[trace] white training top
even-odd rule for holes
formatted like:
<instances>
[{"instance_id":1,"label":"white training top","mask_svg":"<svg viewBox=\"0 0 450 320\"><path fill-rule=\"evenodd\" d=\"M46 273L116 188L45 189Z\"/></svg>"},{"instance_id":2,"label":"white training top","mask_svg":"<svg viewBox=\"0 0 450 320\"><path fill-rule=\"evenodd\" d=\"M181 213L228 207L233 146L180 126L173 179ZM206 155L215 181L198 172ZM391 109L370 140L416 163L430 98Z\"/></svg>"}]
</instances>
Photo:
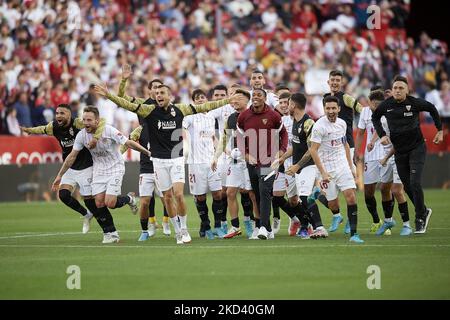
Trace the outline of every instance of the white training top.
<instances>
[{"instance_id":1,"label":"white training top","mask_svg":"<svg viewBox=\"0 0 450 320\"><path fill-rule=\"evenodd\" d=\"M265 103L274 109L279 103L279 99L277 95L275 93L265 90L267 95L266 96L266 101ZM251 96L248 104L248 108L252 103L252 96L253 90L252 90L249 92Z\"/></svg>"},{"instance_id":2,"label":"white training top","mask_svg":"<svg viewBox=\"0 0 450 320\"><path fill-rule=\"evenodd\" d=\"M288 116L282 116L282 122L286 129L288 134L288 144L287 149L292 148L292 142L293 136L292 131L293 123L293 119L291 116L287 115ZM291 156L284 162L284 166L286 170L292 165L292 156Z\"/></svg>"},{"instance_id":3,"label":"white training top","mask_svg":"<svg viewBox=\"0 0 450 320\"><path fill-rule=\"evenodd\" d=\"M335 123L330 122L326 116L323 116L315 123L313 127L310 141L321 144L318 150L319 156L324 167L327 172L337 171L349 166L346 155L345 146L346 142L346 130L347 126L344 120L337 118Z\"/></svg>"},{"instance_id":4,"label":"white training top","mask_svg":"<svg viewBox=\"0 0 450 320\"><path fill-rule=\"evenodd\" d=\"M125 167L123 157L119 150L119 145L123 145L129 140L122 133L115 128L109 125L105 125L105 128L100 139L99 139L95 148L89 150L92 156L93 162L93 175L123 175L125 172ZM87 132L86 129L82 129L77 135L72 149L79 151L88 146L93 137L93 134Z\"/></svg>"},{"instance_id":5,"label":"white training top","mask_svg":"<svg viewBox=\"0 0 450 320\"><path fill-rule=\"evenodd\" d=\"M384 158L385 154L385 151L383 147L380 142L380 139L377 140L374 145L374 148L369 152L367 148L367 144L369 144L375 132L375 129L372 122L372 110L368 107L364 107L360 115L358 126L359 129L365 129L367 133L366 146L364 157L364 162L373 161L378 161Z\"/></svg>"},{"instance_id":6,"label":"white training top","mask_svg":"<svg viewBox=\"0 0 450 320\"><path fill-rule=\"evenodd\" d=\"M226 122L231 114L235 112L235 109L229 104L225 105L225 106L212 110L207 113L207 115L211 116L218 121L218 122L219 138L218 136L219 141L222 139L224 127ZM225 153L226 152L223 152L219 160L222 161L226 161L227 157Z\"/></svg>"},{"instance_id":7,"label":"white training top","mask_svg":"<svg viewBox=\"0 0 450 320\"><path fill-rule=\"evenodd\" d=\"M384 115L383 117L382 115L381 119L381 123L383 128L386 133L387 136L390 136L390 133L388 125L387 120ZM384 155L387 155L389 152L393 147L391 143L390 144L384 145L382 145L384 149Z\"/></svg>"},{"instance_id":8,"label":"white training top","mask_svg":"<svg viewBox=\"0 0 450 320\"><path fill-rule=\"evenodd\" d=\"M214 156L214 141L213 139L215 135L215 119L210 115L202 113L191 115L184 117L183 122L183 128L188 131L189 151L186 164L194 164L211 163Z\"/></svg>"}]
</instances>

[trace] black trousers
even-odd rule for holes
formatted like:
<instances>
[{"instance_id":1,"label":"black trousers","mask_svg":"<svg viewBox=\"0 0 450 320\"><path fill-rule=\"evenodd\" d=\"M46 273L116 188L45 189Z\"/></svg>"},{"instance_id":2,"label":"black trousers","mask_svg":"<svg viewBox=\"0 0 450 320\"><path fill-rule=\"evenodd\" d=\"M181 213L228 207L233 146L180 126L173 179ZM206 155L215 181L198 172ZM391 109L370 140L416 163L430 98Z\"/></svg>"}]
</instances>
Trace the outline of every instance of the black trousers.
<instances>
[{"instance_id":1,"label":"black trousers","mask_svg":"<svg viewBox=\"0 0 450 320\"><path fill-rule=\"evenodd\" d=\"M422 174L426 156L426 145L424 143L414 149L406 153L395 153L395 161L399 175L405 190L415 207L416 219L425 219L426 209L424 202L424 195L421 183L422 179Z\"/></svg>"},{"instance_id":2,"label":"black trousers","mask_svg":"<svg viewBox=\"0 0 450 320\"><path fill-rule=\"evenodd\" d=\"M276 175L272 175L269 179L265 180L263 179L272 171L270 167L265 167L261 168L253 166L254 165L247 164L250 179L252 188L255 194L256 200L260 214L260 218L261 226L263 226L269 231L271 231L270 219L270 215L272 206L272 196L273 186L275 179Z\"/></svg>"}]
</instances>

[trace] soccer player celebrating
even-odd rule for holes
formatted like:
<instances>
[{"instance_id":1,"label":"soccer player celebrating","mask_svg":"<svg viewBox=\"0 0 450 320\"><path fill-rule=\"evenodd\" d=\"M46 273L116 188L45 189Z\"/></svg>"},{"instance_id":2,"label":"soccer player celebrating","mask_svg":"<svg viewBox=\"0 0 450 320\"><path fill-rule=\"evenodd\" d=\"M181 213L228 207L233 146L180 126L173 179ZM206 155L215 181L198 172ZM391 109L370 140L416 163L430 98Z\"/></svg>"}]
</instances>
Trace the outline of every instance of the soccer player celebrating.
<instances>
[{"instance_id":1,"label":"soccer player celebrating","mask_svg":"<svg viewBox=\"0 0 450 320\"><path fill-rule=\"evenodd\" d=\"M266 98L265 103L273 109L279 104L279 100L277 95L272 92L268 92L267 90L264 90L264 86L266 83L264 75L261 70L255 69L254 69L251 74L250 81L250 85L251 89L250 92L251 98L248 105L249 107L252 102L253 92L257 89L263 89L266 93Z\"/></svg>"},{"instance_id":2,"label":"soccer player celebrating","mask_svg":"<svg viewBox=\"0 0 450 320\"><path fill-rule=\"evenodd\" d=\"M275 179L273 189L272 208L273 206L273 228L274 234L277 234L280 228L280 219L279 208L286 212L290 219L288 230L288 234L292 236L296 235L300 225L300 221L297 216L298 214L303 221L305 229L308 223L308 221L298 209L299 203L296 184L294 176L285 174L285 170L292 165L292 152L288 154L288 152L284 153L279 162L275 163L275 167L279 164L278 172ZM290 92L283 92L279 97L279 103L275 110L280 113L284 127L285 127L288 134L288 150L292 149L293 136L292 135L293 119L290 113L289 106ZM289 201L288 201L283 197L287 192ZM279 92L285 90L284 88L277 87Z\"/></svg>"},{"instance_id":3,"label":"soccer player celebrating","mask_svg":"<svg viewBox=\"0 0 450 320\"><path fill-rule=\"evenodd\" d=\"M170 218L175 230L177 244L190 243L191 237L187 230L186 209L183 192L185 179L183 151L182 122L184 116L200 112L208 111L225 105L230 103L230 99L225 99L215 102L210 102L195 106L188 104L177 104L175 105L171 103L171 92L169 87L165 85L160 85L156 91L156 97L157 104L141 104L132 103L124 99L111 94L106 87L95 85L95 91L99 94L104 96L114 102L119 106L135 113L144 118L149 134L149 139L152 150L152 156L155 172L156 184L159 190L163 192L164 197L168 212ZM239 97L233 95L232 99L239 100ZM173 201L174 196L177 206ZM180 224L177 222L179 217Z\"/></svg>"},{"instance_id":4,"label":"soccer player celebrating","mask_svg":"<svg viewBox=\"0 0 450 320\"><path fill-rule=\"evenodd\" d=\"M90 227L90 221L96 214L95 200L92 196L92 189L91 185L92 179L92 159L91 155L87 149L83 148L76 158L73 164L62 177L58 193L59 198L65 205L78 212L84 217L82 231L84 234L88 232ZM66 104L60 104L56 109L56 113L55 120L49 123L45 126L41 126L29 128L20 128L25 132L29 134L44 134L55 137L58 141L62 149L63 160L65 160L72 150L76 135L84 126L82 120L78 118L72 118L71 107ZM85 208L71 195L77 185L80 189L80 193L84 200L85 205L88 209ZM102 118L94 135L95 140L98 140L104 128L105 122ZM95 142L90 147L94 146Z\"/></svg>"},{"instance_id":5,"label":"soccer player celebrating","mask_svg":"<svg viewBox=\"0 0 450 320\"><path fill-rule=\"evenodd\" d=\"M364 153L364 190L365 202L368 210L372 217L373 222L369 232L374 233L378 231L382 225L378 214L375 194L377 183L381 182L382 205L385 217L385 221L391 221L393 212L393 201L391 192L392 176L388 174L380 162L385 156L385 151L383 145L378 141L372 143L375 130L372 121L372 113L384 99L384 94L380 91L374 91L369 95L370 106L363 108L359 119L354 158L354 164L362 160L359 155L359 151L361 147L365 132L367 131L366 145L366 149Z\"/></svg>"},{"instance_id":6,"label":"soccer player celebrating","mask_svg":"<svg viewBox=\"0 0 450 320\"><path fill-rule=\"evenodd\" d=\"M238 116L237 129L242 135L238 141L238 148L245 156L249 173L252 188L255 193L256 199L261 221L261 226L258 233L258 238L264 240L270 238L274 238L270 223L271 201L275 171L271 171L271 164L286 151L288 136L281 120L281 116L277 112L273 110L265 103L267 96L266 91L261 88L253 88L252 105Z\"/></svg>"},{"instance_id":7,"label":"soccer player celebrating","mask_svg":"<svg viewBox=\"0 0 450 320\"><path fill-rule=\"evenodd\" d=\"M214 228L214 231L222 236L228 233L228 228L226 215L227 213L227 205L226 184L228 164L228 156L223 152L218 159L217 170L221 178L222 184L222 204L221 223L222 231ZM208 115L212 116L217 122L219 133L219 141L221 140L224 132L224 125L231 114L235 112L234 108L229 104L226 105L208 112ZM228 98L228 90L226 86L219 84L212 89L211 100L213 101L217 101ZM243 206L251 205L250 199L246 200L247 195L240 199ZM240 87L238 84L233 84L230 88L230 94Z\"/></svg>"},{"instance_id":8,"label":"soccer player celebrating","mask_svg":"<svg viewBox=\"0 0 450 320\"><path fill-rule=\"evenodd\" d=\"M118 147L120 145L126 145L133 149L150 155L149 151L137 143L126 138L116 129L107 124L95 147L88 150L92 154L93 165L92 193L95 197L95 201L98 213L100 211L105 219L105 229L107 230L104 234L103 243L113 243L119 241L119 236L115 228L113 220L111 215L107 209L119 208L128 203L137 213L137 209L135 197L130 193L126 196L120 196L123 176L125 172L125 168L124 161ZM93 138L93 134L97 129L99 125L99 112L97 108L93 107L86 107L83 111L83 120L84 128L76 136L72 150L65 160L58 174L53 183L52 188L55 190L61 181L62 177L75 161L79 153L87 146Z\"/></svg>"},{"instance_id":9,"label":"soccer player celebrating","mask_svg":"<svg viewBox=\"0 0 450 320\"><path fill-rule=\"evenodd\" d=\"M362 110L362 106L356 99L342 91L343 83L343 73L338 70L332 70L329 74L328 84L330 89L330 93L324 94L324 99L328 96L333 96L337 98L340 110L338 117L345 121L347 126L346 137L347 142L350 148L351 160L354 156L353 120L354 118L354 112L360 113ZM333 212L334 216L331 227L328 231L332 232L336 231L342 220L339 219L339 207L336 207L337 212ZM318 200L327 206L327 202L320 194ZM346 234L351 231L348 220L345 229Z\"/></svg>"},{"instance_id":10,"label":"soccer player celebrating","mask_svg":"<svg viewBox=\"0 0 450 320\"><path fill-rule=\"evenodd\" d=\"M201 238L207 236L207 239L214 239L216 234L221 239L224 235L221 228L221 220L223 211L222 198L222 187L221 178L217 170L212 170L211 165L214 155L215 123L215 119L207 113L197 113L197 114L186 116L183 120L183 127L187 133L185 141L189 147L183 147L183 151L187 154L187 161L189 173L189 185L191 194L194 196L197 210L201 220L201 224L199 233ZM199 105L207 102L206 94L200 89L195 89L192 94L192 99L195 105ZM209 217L208 218L207 193L210 189L213 199L212 207L214 218L214 231L211 229Z\"/></svg>"},{"instance_id":11,"label":"soccer player celebrating","mask_svg":"<svg viewBox=\"0 0 450 320\"><path fill-rule=\"evenodd\" d=\"M164 208L163 224L163 234L170 235L171 233L168 215L162 193L156 188L153 161L145 154L140 152L140 173L139 177L140 215L140 221L142 232L138 241L145 241L156 233L155 202L154 192L160 197ZM130 65L125 64L122 69L122 78L119 87L118 96L123 98L131 102L138 102L148 104L152 104L156 103L155 98L155 92L157 87L162 84L161 80L155 79L149 82L148 87L151 96L147 99L131 97L125 94L127 82L132 73ZM144 119L138 116L140 126L134 130L130 136L130 139L149 149L149 142L148 131ZM123 145L121 152L123 153L127 148Z\"/></svg>"},{"instance_id":12,"label":"soccer player celebrating","mask_svg":"<svg viewBox=\"0 0 450 320\"><path fill-rule=\"evenodd\" d=\"M245 161L241 153L237 147L236 139L237 121L240 113L244 111L250 98L250 94L244 90L238 89L236 93L244 95L246 99L239 103L232 104L236 111L229 116L224 126L224 132L215 154L212 166L213 170L217 167L218 159L224 151L230 156L227 172L226 185L228 204L232 226L228 232L224 235L224 238L232 238L241 234L238 212L237 192L241 190L241 194L251 194L252 190L249 176ZM251 239L258 239L257 234L253 234L253 227L250 220L252 211L248 212L244 209L244 224L247 236ZM257 222L255 230L260 227Z\"/></svg>"},{"instance_id":13,"label":"soccer player celebrating","mask_svg":"<svg viewBox=\"0 0 450 320\"><path fill-rule=\"evenodd\" d=\"M372 115L372 120L382 144L385 145L391 142L395 150L395 162L397 166L398 173L404 185L405 190L409 197L413 201L415 208L415 223L416 225L415 234L425 234L432 211L430 208L426 208L424 201L424 196L421 181L422 173L426 155L426 147L420 127L419 116L420 112L424 111L429 112L433 119L436 127L438 131L432 141L436 144L443 142L443 135L442 126L438 112L434 105L425 100L408 95L409 91L407 79L401 76L395 76L392 87L392 97L387 99L381 103ZM390 137L387 136L386 132L383 128L381 121L381 116L385 116L390 133Z\"/></svg>"},{"instance_id":14,"label":"soccer player celebrating","mask_svg":"<svg viewBox=\"0 0 450 320\"><path fill-rule=\"evenodd\" d=\"M340 111L339 100L336 96L328 96L324 98L324 110L326 116L321 118L315 123L311 136L311 146L309 149L312 157L321 175L321 187L325 192L329 207L334 212L339 209L338 198L339 189L343 194L347 203L347 211L351 234L350 241L357 243L363 243L357 232L357 217L356 188L352 160L350 153L350 148L346 138L347 127L346 122L337 116ZM342 221L340 214L336 213L332 218L337 218Z\"/></svg>"},{"instance_id":15,"label":"soccer player celebrating","mask_svg":"<svg viewBox=\"0 0 450 320\"><path fill-rule=\"evenodd\" d=\"M303 239L309 239L326 238L328 234L322 223L318 207L316 202L308 203L307 198L314 186L317 174L317 168L314 163L308 150L308 146L310 142L310 138L314 122L306 113L306 98L304 94L300 93L295 93L290 97L289 104L289 108L294 120L292 128L292 147L281 157L281 161L292 155L292 165L287 166L286 174L290 176L295 176L296 188L301 201L300 214L301 227L297 235ZM297 221L293 221L290 231L295 233L298 228L298 218ZM307 229L308 220L312 222L314 230L310 236Z\"/></svg>"}]
</instances>

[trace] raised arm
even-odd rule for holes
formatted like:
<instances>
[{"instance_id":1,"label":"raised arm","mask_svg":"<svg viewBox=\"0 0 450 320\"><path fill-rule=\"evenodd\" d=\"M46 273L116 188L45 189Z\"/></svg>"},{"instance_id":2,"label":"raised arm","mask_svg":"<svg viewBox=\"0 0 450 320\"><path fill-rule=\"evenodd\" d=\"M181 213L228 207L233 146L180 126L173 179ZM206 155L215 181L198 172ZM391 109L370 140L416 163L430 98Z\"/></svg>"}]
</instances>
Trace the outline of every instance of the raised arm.
<instances>
[{"instance_id":1,"label":"raised arm","mask_svg":"<svg viewBox=\"0 0 450 320\"><path fill-rule=\"evenodd\" d=\"M218 108L230 103L230 99L221 99L223 100L209 102L202 104L198 105L182 104L176 104L176 105L181 111L185 116L190 115L196 113L200 113L210 111Z\"/></svg>"},{"instance_id":2,"label":"raised arm","mask_svg":"<svg viewBox=\"0 0 450 320\"><path fill-rule=\"evenodd\" d=\"M347 94L344 94L343 98L344 102L345 105L350 108L354 109L357 113L361 113L363 106L353 97Z\"/></svg>"},{"instance_id":3,"label":"raised arm","mask_svg":"<svg viewBox=\"0 0 450 320\"><path fill-rule=\"evenodd\" d=\"M51 122L46 125L47 126L29 127L30 128L24 127L20 127L21 130L29 134L45 134L51 136L53 135L53 122Z\"/></svg>"},{"instance_id":4,"label":"raised arm","mask_svg":"<svg viewBox=\"0 0 450 320\"><path fill-rule=\"evenodd\" d=\"M99 124L93 136L96 140L100 139L104 131L106 123L106 121L104 118L100 118ZM77 129L82 129L85 127L81 118L75 118L74 120L74 124Z\"/></svg>"},{"instance_id":5,"label":"raised arm","mask_svg":"<svg viewBox=\"0 0 450 320\"><path fill-rule=\"evenodd\" d=\"M109 92L106 86L95 85L94 89L96 93L110 100L115 103L120 107L135 113L141 117L145 118L155 109L156 105L139 104L130 102L123 98L117 96Z\"/></svg>"},{"instance_id":6,"label":"raised arm","mask_svg":"<svg viewBox=\"0 0 450 320\"><path fill-rule=\"evenodd\" d=\"M128 64L125 64L122 68L122 77L121 81L119 85L118 97L121 97L125 99L130 102L135 103L141 104L145 102L145 99L141 98L139 98L131 97L125 94L126 86L127 86L127 82L132 73L131 68Z\"/></svg>"}]
</instances>

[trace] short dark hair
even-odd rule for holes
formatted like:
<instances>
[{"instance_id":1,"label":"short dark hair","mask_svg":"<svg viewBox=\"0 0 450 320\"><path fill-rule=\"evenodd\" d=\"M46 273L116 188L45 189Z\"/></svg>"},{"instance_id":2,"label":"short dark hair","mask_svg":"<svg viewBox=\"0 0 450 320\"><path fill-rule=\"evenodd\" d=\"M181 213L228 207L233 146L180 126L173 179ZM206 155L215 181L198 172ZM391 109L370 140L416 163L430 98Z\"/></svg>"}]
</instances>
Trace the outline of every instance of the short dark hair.
<instances>
[{"instance_id":1,"label":"short dark hair","mask_svg":"<svg viewBox=\"0 0 450 320\"><path fill-rule=\"evenodd\" d=\"M300 110L304 110L306 107L306 100L307 102L306 96L302 93L298 92L293 94L290 96L290 101L293 101L296 107L300 109Z\"/></svg>"},{"instance_id":2,"label":"short dark hair","mask_svg":"<svg viewBox=\"0 0 450 320\"><path fill-rule=\"evenodd\" d=\"M265 97L267 96L267 93L264 89L260 88L256 88L252 90L254 91L252 92L258 91L262 91L263 92Z\"/></svg>"},{"instance_id":3,"label":"short dark hair","mask_svg":"<svg viewBox=\"0 0 450 320\"><path fill-rule=\"evenodd\" d=\"M163 88L167 88L169 91L170 93L171 91L171 89L168 85L162 84L158 86L157 89Z\"/></svg>"},{"instance_id":4,"label":"short dark hair","mask_svg":"<svg viewBox=\"0 0 450 320\"><path fill-rule=\"evenodd\" d=\"M70 112L71 110L71 106L68 104L60 104L56 107L59 108L64 108L69 110Z\"/></svg>"},{"instance_id":5,"label":"short dark hair","mask_svg":"<svg viewBox=\"0 0 450 320\"><path fill-rule=\"evenodd\" d=\"M275 92L277 92L281 90L290 90L288 86L284 84L277 84L276 89L275 87Z\"/></svg>"},{"instance_id":6,"label":"short dark hair","mask_svg":"<svg viewBox=\"0 0 450 320\"><path fill-rule=\"evenodd\" d=\"M98 108L97 108L93 106L86 106L83 110L84 114L86 112L90 112L94 114L96 119L100 118L99 117L99 112Z\"/></svg>"},{"instance_id":7,"label":"short dark hair","mask_svg":"<svg viewBox=\"0 0 450 320\"><path fill-rule=\"evenodd\" d=\"M383 87L380 85L375 85L371 87L370 91L373 92L377 90L383 90Z\"/></svg>"},{"instance_id":8,"label":"short dark hair","mask_svg":"<svg viewBox=\"0 0 450 320\"><path fill-rule=\"evenodd\" d=\"M160 83L162 85L163 83L160 79L156 78L152 80L151 80L148 85L148 89L151 89L154 82L155 83Z\"/></svg>"},{"instance_id":9,"label":"short dark hair","mask_svg":"<svg viewBox=\"0 0 450 320\"><path fill-rule=\"evenodd\" d=\"M338 76L343 77L343 72L339 70L335 69L333 70L331 70L329 74L329 78L333 76Z\"/></svg>"},{"instance_id":10,"label":"short dark hair","mask_svg":"<svg viewBox=\"0 0 450 320\"><path fill-rule=\"evenodd\" d=\"M339 107L339 99L337 97L329 95L330 96L326 96L323 100L323 105L325 106L326 102L327 103L335 102Z\"/></svg>"},{"instance_id":11,"label":"short dark hair","mask_svg":"<svg viewBox=\"0 0 450 320\"><path fill-rule=\"evenodd\" d=\"M408 85L408 81L406 77L400 75L396 75L398 76L395 76L392 82L392 84L395 82L399 81L403 82L407 85Z\"/></svg>"},{"instance_id":12,"label":"short dark hair","mask_svg":"<svg viewBox=\"0 0 450 320\"><path fill-rule=\"evenodd\" d=\"M250 100L251 95L250 94L248 91L241 89L237 89L235 92L235 94L242 94Z\"/></svg>"},{"instance_id":13,"label":"short dark hair","mask_svg":"<svg viewBox=\"0 0 450 320\"><path fill-rule=\"evenodd\" d=\"M289 99L291 96L291 94L287 92L283 92L279 97L279 99Z\"/></svg>"},{"instance_id":14,"label":"short dark hair","mask_svg":"<svg viewBox=\"0 0 450 320\"><path fill-rule=\"evenodd\" d=\"M206 96L205 92L201 89L195 89L192 93L191 97L194 102L195 100L198 96L203 95L206 97Z\"/></svg>"},{"instance_id":15,"label":"short dark hair","mask_svg":"<svg viewBox=\"0 0 450 320\"><path fill-rule=\"evenodd\" d=\"M216 85L212 90L212 93L213 95L216 90L225 91L226 93L227 94L228 94L228 90L226 86L222 84L218 84L220 85Z\"/></svg>"},{"instance_id":16,"label":"short dark hair","mask_svg":"<svg viewBox=\"0 0 450 320\"><path fill-rule=\"evenodd\" d=\"M252 70L252 74L262 74L264 73L260 70L256 68Z\"/></svg>"},{"instance_id":17,"label":"short dark hair","mask_svg":"<svg viewBox=\"0 0 450 320\"><path fill-rule=\"evenodd\" d=\"M369 98L370 101L384 101L385 99L384 92L381 90L375 90L370 93Z\"/></svg>"}]
</instances>

